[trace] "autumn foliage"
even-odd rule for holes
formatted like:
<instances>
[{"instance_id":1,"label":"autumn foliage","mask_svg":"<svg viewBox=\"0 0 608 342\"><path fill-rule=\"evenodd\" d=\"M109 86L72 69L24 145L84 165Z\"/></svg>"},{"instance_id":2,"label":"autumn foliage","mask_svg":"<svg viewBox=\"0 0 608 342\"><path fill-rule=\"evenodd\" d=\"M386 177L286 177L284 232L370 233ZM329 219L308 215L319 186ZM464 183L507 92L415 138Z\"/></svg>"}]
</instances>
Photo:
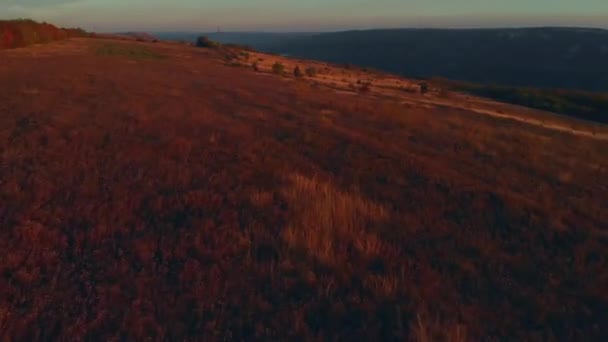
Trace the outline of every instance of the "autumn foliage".
<instances>
[{"instance_id":1,"label":"autumn foliage","mask_svg":"<svg viewBox=\"0 0 608 342\"><path fill-rule=\"evenodd\" d=\"M53 25L46 23L40 23L30 20L10 20L8 21L0 21L0 49L16 48L34 44L47 43L53 41L61 40L73 37L81 37L86 35L85 31L81 29L63 28L59 28Z\"/></svg>"}]
</instances>

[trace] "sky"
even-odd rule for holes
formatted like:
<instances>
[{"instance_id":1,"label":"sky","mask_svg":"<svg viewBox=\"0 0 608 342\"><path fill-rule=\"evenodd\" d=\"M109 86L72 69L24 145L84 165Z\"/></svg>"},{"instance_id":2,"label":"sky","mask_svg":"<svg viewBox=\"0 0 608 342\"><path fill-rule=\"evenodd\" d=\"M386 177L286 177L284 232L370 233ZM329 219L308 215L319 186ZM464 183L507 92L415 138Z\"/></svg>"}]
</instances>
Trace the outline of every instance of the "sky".
<instances>
[{"instance_id":1,"label":"sky","mask_svg":"<svg viewBox=\"0 0 608 342\"><path fill-rule=\"evenodd\" d=\"M127 31L215 31L218 27L223 31L335 31L353 29L409 27L435 27L450 28L548 26L571 26L608 28L608 0L0 0L0 19L27 18L54 23L62 26L79 27L98 32Z\"/></svg>"}]
</instances>

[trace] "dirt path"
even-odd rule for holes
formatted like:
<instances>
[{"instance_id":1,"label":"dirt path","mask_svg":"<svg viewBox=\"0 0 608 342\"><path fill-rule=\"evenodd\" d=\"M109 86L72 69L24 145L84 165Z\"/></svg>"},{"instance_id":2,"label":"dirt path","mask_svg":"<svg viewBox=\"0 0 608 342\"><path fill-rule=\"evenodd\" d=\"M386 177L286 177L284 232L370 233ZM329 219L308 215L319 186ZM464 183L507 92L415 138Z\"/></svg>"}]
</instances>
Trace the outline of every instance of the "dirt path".
<instances>
[{"instance_id":1,"label":"dirt path","mask_svg":"<svg viewBox=\"0 0 608 342\"><path fill-rule=\"evenodd\" d=\"M429 100L422 98L413 98L409 97L402 103L413 104L421 104L441 106L445 106L465 110L479 114L487 115L498 118L513 120L527 124L576 135L598 140L608 141L608 133L598 132L579 129L555 122L546 121L531 117L525 117L516 114L501 112L494 110L472 106L463 105L452 101L446 101L438 99Z\"/></svg>"}]
</instances>

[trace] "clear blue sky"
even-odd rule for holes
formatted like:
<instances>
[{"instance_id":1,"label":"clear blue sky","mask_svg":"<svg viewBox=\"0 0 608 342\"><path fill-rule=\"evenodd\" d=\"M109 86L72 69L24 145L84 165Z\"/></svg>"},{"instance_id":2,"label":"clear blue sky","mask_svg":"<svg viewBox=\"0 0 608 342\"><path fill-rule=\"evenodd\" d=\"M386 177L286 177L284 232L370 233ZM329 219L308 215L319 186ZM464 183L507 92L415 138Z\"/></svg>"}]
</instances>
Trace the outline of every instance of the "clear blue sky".
<instances>
[{"instance_id":1,"label":"clear blue sky","mask_svg":"<svg viewBox=\"0 0 608 342\"><path fill-rule=\"evenodd\" d=\"M105 31L136 30L152 31L165 30L213 30L218 26L227 31L257 30L268 31L320 31L365 28L398 27L501 27L524 26L580 26L608 28L608 0L0 0L0 18L26 17L67 26L79 26L90 30Z\"/></svg>"}]
</instances>

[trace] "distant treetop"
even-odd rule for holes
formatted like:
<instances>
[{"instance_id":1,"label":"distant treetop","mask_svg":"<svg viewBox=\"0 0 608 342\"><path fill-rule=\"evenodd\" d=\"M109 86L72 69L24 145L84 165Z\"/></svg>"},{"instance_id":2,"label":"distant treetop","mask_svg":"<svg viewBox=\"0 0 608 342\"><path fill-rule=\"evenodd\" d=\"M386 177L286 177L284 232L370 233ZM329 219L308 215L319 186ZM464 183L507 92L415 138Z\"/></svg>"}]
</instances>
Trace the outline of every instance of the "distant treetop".
<instances>
[{"instance_id":1,"label":"distant treetop","mask_svg":"<svg viewBox=\"0 0 608 342\"><path fill-rule=\"evenodd\" d=\"M45 22L39 23L30 19L17 19L15 20L0 20L0 49L4 49L20 47L41 43L45 43L75 37L80 37L87 36L86 32L79 28L59 28L51 24Z\"/></svg>"}]
</instances>

